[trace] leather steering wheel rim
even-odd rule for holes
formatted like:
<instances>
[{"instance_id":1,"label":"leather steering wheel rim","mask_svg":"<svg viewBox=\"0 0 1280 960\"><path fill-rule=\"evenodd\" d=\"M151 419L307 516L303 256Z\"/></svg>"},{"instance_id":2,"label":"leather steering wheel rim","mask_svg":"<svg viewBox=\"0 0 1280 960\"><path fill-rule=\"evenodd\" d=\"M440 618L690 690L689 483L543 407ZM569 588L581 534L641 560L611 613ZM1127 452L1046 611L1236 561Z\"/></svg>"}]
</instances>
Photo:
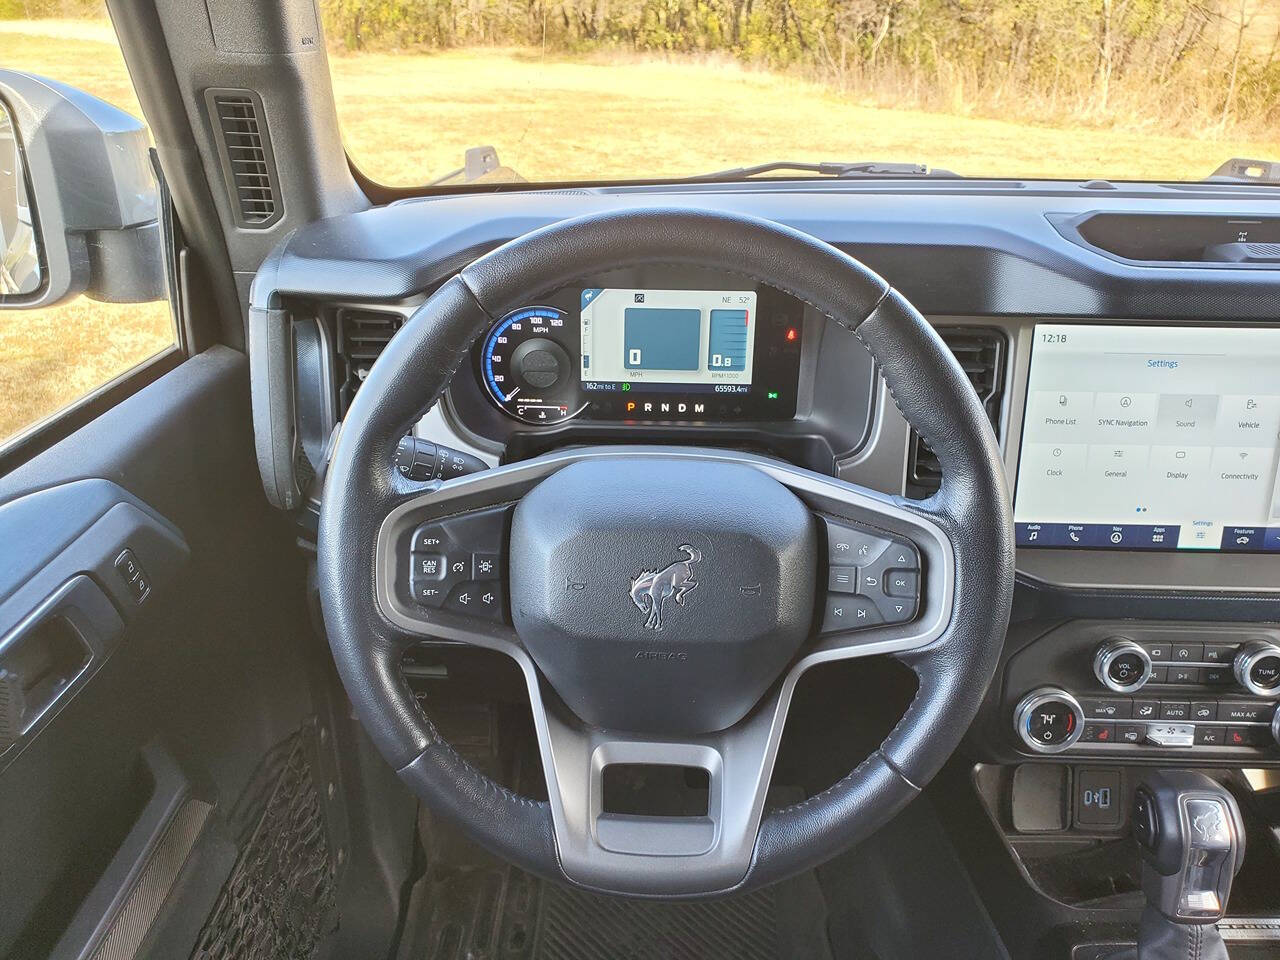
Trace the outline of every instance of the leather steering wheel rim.
<instances>
[{"instance_id":1,"label":"leather steering wheel rim","mask_svg":"<svg viewBox=\"0 0 1280 960\"><path fill-rule=\"evenodd\" d=\"M801 299L860 340L874 357L900 411L940 459L942 488L926 502L893 499L900 509L925 517L945 534L954 557L954 587L944 630L927 647L899 655L918 675L918 694L878 750L833 786L812 798L763 816L745 873L730 884L666 891L683 896L713 895L774 882L829 858L874 831L918 794L960 743L994 674L1008 621L1013 585L1013 535L1008 492L997 442L968 380L929 323L878 275L845 253L815 238L769 221L733 214L688 208L637 208L600 213L538 229L479 257L420 306L382 354L350 407L326 477L318 540L318 578L324 620L339 673L360 719L379 751L420 798L495 854L539 875L582 882L564 871L549 804L517 795L476 771L443 740L411 694L397 666L407 638L377 601L374 546L387 513L423 491L390 469L396 442L441 395L482 331L505 312L577 278L624 267L655 263L711 268L751 277Z\"/></svg>"}]
</instances>

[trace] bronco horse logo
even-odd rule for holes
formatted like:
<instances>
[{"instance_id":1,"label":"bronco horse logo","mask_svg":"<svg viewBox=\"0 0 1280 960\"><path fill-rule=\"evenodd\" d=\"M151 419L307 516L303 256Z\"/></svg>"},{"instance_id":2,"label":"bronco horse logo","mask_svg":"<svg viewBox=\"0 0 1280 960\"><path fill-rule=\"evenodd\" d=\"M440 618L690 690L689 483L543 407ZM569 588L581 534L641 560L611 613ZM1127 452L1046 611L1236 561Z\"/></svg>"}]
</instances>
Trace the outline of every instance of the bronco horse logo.
<instances>
[{"instance_id":1,"label":"bronco horse logo","mask_svg":"<svg viewBox=\"0 0 1280 960\"><path fill-rule=\"evenodd\" d=\"M645 570L632 580L630 588L630 597L637 608L647 614L643 627L660 631L663 627L663 605L669 599L674 599L678 605L684 605L684 597L699 584L694 578L692 565L702 560L701 552L687 543L677 548L686 555L686 559L673 562L661 570Z\"/></svg>"}]
</instances>

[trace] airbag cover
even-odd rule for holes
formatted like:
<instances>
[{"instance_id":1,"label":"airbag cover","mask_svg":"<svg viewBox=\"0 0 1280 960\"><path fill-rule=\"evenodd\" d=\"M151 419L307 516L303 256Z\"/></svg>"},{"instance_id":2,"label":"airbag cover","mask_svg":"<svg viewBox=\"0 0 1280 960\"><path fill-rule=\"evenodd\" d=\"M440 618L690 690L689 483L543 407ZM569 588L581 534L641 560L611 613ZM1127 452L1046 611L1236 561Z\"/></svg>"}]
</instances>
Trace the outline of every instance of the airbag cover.
<instances>
[{"instance_id":1,"label":"airbag cover","mask_svg":"<svg viewBox=\"0 0 1280 960\"><path fill-rule=\"evenodd\" d=\"M512 526L510 566L513 625L535 662L566 704L584 721L601 727L659 735L687 735L724 729L742 718L789 663L809 633L814 614L817 537L813 515L789 489L755 468L733 462L633 458L585 461L564 468L541 482L516 507Z\"/></svg>"}]
</instances>

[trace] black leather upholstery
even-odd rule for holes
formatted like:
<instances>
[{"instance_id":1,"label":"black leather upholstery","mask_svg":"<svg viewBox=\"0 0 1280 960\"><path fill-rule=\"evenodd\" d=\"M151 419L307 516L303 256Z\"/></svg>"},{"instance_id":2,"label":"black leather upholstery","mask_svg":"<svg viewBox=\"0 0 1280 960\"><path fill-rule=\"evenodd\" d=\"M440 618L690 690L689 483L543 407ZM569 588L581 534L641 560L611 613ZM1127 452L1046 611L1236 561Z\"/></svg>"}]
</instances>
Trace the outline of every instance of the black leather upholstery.
<instances>
[{"instance_id":1,"label":"black leather upholstery","mask_svg":"<svg viewBox=\"0 0 1280 960\"><path fill-rule=\"evenodd\" d=\"M510 794L467 764L440 736L418 706L399 672L399 657L406 639L380 615L374 597L373 557L378 527L395 504L422 490L405 482L390 466L397 441L440 396L471 344L490 321L461 280L455 278L444 285L390 342L353 401L326 479L318 542L318 583L326 629L338 669L360 720L378 748L415 793L441 815L470 828L471 834L499 855L520 863L536 863L543 872L557 871L549 806Z\"/></svg>"},{"instance_id":2,"label":"black leather upholstery","mask_svg":"<svg viewBox=\"0 0 1280 960\"><path fill-rule=\"evenodd\" d=\"M956 573L955 597L951 625L943 636L927 650L902 657L918 675L919 688L912 705L882 746L888 761L914 784L922 785L936 774L972 721L995 670L1009 621L1013 589L1015 544L1010 499L999 450L985 413L977 402L956 403L954 397L972 398L970 383L935 330L894 290L855 331L881 365L881 371L900 410L936 454L944 471L941 490L922 506L906 501L908 507L928 514L945 529L954 549Z\"/></svg>"},{"instance_id":3,"label":"black leather upholstery","mask_svg":"<svg viewBox=\"0 0 1280 960\"><path fill-rule=\"evenodd\" d=\"M373 549L378 525L402 493L388 465L397 438L438 395L487 320L581 276L635 264L670 262L742 273L793 294L859 336L879 362L902 412L938 453L945 481L932 501L908 507L935 518L952 540L957 567L956 596L949 626L929 650L908 659L921 680L916 700L880 750L828 791L764 819L749 872L737 889L767 883L828 858L874 830L910 800L952 752L973 716L995 668L1008 619L1013 581L1012 523L998 448L984 413L957 363L926 321L877 275L835 248L789 228L742 216L687 209L641 208L605 213L537 230L475 261L418 310L380 359L351 407L327 481L320 526L320 580L326 624L338 667L359 714L380 749L417 793L495 852L541 874L559 872L547 806L514 796L483 778L440 741L396 676L394 630L378 614L373 591Z\"/></svg>"},{"instance_id":4,"label":"black leather upholstery","mask_svg":"<svg viewBox=\"0 0 1280 960\"><path fill-rule=\"evenodd\" d=\"M1216 926L1212 924L1183 924L1173 922L1148 905L1142 912L1137 948L1135 952L1136 960L1228 960L1228 952L1222 937Z\"/></svg>"}]
</instances>

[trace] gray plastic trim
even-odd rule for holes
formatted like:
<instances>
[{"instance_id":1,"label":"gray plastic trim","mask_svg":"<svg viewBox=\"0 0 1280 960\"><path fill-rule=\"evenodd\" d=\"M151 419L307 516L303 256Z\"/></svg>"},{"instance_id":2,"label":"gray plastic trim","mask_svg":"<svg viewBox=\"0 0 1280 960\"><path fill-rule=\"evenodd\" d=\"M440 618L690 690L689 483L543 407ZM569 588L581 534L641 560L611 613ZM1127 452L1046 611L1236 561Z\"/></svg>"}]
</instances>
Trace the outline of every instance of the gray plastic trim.
<instances>
[{"instance_id":1,"label":"gray plastic trim","mask_svg":"<svg viewBox=\"0 0 1280 960\"><path fill-rule=\"evenodd\" d=\"M562 870L572 880L597 889L668 895L733 887L745 876L752 856L768 786L791 699L800 676L818 663L923 649L938 639L949 625L955 588L954 552L941 526L888 496L767 458L721 450L655 446L651 447L595 447L563 451L451 481L392 509L380 528L375 549L375 592L380 611L390 622L414 637L471 644L507 654L521 667L528 688ZM518 499L544 478L569 464L597 458L634 458L639 470L648 459L725 460L753 467L788 487L811 508L912 538L922 555L926 573L920 618L909 624L813 638L808 650L745 719L727 730L679 741L624 735L585 726L545 693L536 667L512 628L413 606L396 596L397 546L414 526L427 520ZM711 774L712 846L698 853L697 846L706 829L655 818L629 818L624 830L607 818L601 830L599 773L614 757L643 762L701 766Z\"/></svg>"}]
</instances>

